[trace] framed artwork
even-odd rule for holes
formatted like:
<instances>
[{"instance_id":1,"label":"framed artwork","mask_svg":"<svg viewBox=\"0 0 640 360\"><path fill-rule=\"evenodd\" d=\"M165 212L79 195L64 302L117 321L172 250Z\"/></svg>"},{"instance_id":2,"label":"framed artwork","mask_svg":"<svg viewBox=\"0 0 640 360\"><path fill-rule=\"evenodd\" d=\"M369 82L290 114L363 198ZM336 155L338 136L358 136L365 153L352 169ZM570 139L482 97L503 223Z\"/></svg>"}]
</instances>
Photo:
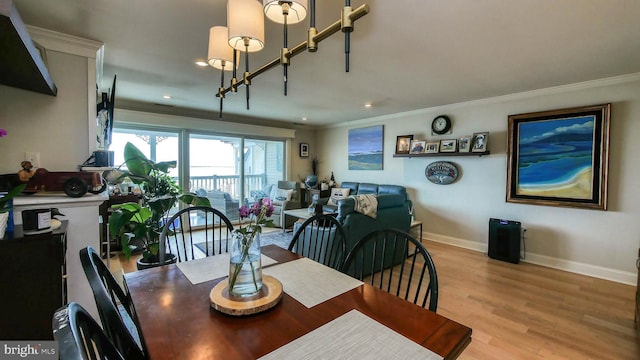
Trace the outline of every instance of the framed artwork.
<instances>
[{"instance_id":1,"label":"framed artwork","mask_svg":"<svg viewBox=\"0 0 640 360\"><path fill-rule=\"evenodd\" d=\"M307 143L300 143L300 147L299 151L300 153L300 157L309 157L309 144Z\"/></svg>"},{"instance_id":2,"label":"framed artwork","mask_svg":"<svg viewBox=\"0 0 640 360\"><path fill-rule=\"evenodd\" d=\"M611 104L598 105L514 115L508 117L508 127L507 202L554 206L607 210L608 165L609 159L609 136Z\"/></svg>"},{"instance_id":3,"label":"framed artwork","mask_svg":"<svg viewBox=\"0 0 640 360\"><path fill-rule=\"evenodd\" d=\"M413 139L413 135L402 135L397 137L396 144L396 148L395 153L398 154L408 154L410 149L411 142Z\"/></svg>"},{"instance_id":4,"label":"framed artwork","mask_svg":"<svg viewBox=\"0 0 640 360\"><path fill-rule=\"evenodd\" d=\"M440 143L440 147L439 151L444 153L445 152L456 152L457 148L457 140L455 139L449 139L447 140L441 140Z\"/></svg>"},{"instance_id":5,"label":"framed artwork","mask_svg":"<svg viewBox=\"0 0 640 360\"><path fill-rule=\"evenodd\" d=\"M425 154L426 153L438 153L439 151L439 147L440 143L438 142L430 142L426 144Z\"/></svg>"},{"instance_id":6,"label":"framed artwork","mask_svg":"<svg viewBox=\"0 0 640 360\"><path fill-rule=\"evenodd\" d=\"M472 142L473 136L469 135L465 136L463 136L458 139L458 151L461 152L469 152L471 148L471 144Z\"/></svg>"},{"instance_id":7,"label":"framed artwork","mask_svg":"<svg viewBox=\"0 0 640 360\"><path fill-rule=\"evenodd\" d=\"M383 144L384 134L382 125L348 130L348 170L383 170Z\"/></svg>"},{"instance_id":8,"label":"framed artwork","mask_svg":"<svg viewBox=\"0 0 640 360\"><path fill-rule=\"evenodd\" d=\"M411 147L410 154L420 154L425 152L426 141L424 140L412 140L411 143Z\"/></svg>"},{"instance_id":9,"label":"framed artwork","mask_svg":"<svg viewBox=\"0 0 640 360\"><path fill-rule=\"evenodd\" d=\"M475 133L474 132L472 145L471 150L473 152L483 152L487 151L487 141L488 143L489 132L483 132L481 133Z\"/></svg>"}]
</instances>

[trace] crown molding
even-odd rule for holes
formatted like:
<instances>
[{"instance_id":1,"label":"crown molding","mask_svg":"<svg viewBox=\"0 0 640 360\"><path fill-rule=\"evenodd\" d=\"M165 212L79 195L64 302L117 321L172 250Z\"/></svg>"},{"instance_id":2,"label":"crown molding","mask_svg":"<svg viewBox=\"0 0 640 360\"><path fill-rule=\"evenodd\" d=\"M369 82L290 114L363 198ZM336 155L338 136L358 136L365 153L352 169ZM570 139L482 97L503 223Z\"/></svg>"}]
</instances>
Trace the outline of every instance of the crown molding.
<instances>
[{"instance_id":1,"label":"crown molding","mask_svg":"<svg viewBox=\"0 0 640 360\"><path fill-rule=\"evenodd\" d=\"M456 109L479 106L483 106L544 96L561 94L607 86L618 85L640 81L640 73L632 73L624 75L581 82L577 83L546 88L481 99L464 102L443 105L420 109L362 119L331 125L319 127L322 128L335 128L376 123L383 123L390 120L397 120L398 118L419 116L450 111Z\"/></svg>"},{"instance_id":2,"label":"crown molding","mask_svg":"<svg viewBox=\"0 0 640 360\"><path fill-rule=\"evenodd\" d=\"M104 44L103 42L78 37L57 32L33 26L25 25L34 42L36 42L48 50L61 52L93 59L97 58L97 53L103 48Z\"/></svg>"}]
</instances>

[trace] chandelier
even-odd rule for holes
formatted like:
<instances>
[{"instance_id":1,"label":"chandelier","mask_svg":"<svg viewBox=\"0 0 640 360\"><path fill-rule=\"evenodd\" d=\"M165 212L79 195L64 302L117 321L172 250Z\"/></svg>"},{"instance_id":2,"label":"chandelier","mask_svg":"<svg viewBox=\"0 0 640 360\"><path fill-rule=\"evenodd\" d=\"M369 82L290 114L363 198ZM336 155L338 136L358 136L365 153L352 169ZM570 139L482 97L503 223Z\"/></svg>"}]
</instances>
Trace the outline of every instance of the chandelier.
<instances>
[{"instance_id":1,"label":"chandelier","mask_svg":"<svg viewBox=\"0 0 640 360\"><path fill-rule=\"evenodd\" d=\"M345 35L345 71L349 73L350 34L353 30L353 23L358 19L366 15L369 11L369 7L365 4L355 9L351 7L350 0L346 0L339 19L324 29L318 32L315 26L315 0L262 0L262 7L257 0L228 0L227 7L227 26L215 26L210 28L207 61L210 66L221 70L220 86L216 94L220 103L219 117L222 118L224 95L230 92L235 93L241 85L245 87L247 111L249 109L250 93L249 89L253 78L279 65L283 67L284 95L287 96L288 70L291 58L306 51L316 52L318 43L341 30ZM280 52L280 56L264 64L251 73L249 69L249 53L259 51L264 47L264 16L270 20L283 25L283 46ZM292 48L288 48L288 25L298 23L304 20L307 15L309 9L309 28L307 32L307 39ZM245 70L242 79L238 80L237 75L239 52L244 52ZM232 71L232 78L229 86L225 87L224 81L224 71Z\"/></svg>"}]
</instances>

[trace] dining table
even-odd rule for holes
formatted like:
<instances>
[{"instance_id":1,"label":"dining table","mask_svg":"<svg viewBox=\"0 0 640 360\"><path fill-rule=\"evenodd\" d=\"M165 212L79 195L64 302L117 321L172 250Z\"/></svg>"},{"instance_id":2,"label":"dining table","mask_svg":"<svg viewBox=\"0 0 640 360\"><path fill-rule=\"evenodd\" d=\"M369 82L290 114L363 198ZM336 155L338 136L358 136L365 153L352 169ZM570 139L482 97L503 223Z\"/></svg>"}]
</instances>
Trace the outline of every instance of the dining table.
<instances>
[{"instance_id":1,"label":"dining table","mask_svg":"<svg viewBox=\"0 0 640 360\"><path fill-rule=\"evenodd\" d=\"M150 360L175 359L265 359L308 358L311 353L316 358L372 358L403 358L456 359L471 341L472 329L437 313L428 310L387 292L274 245L262 247L263 273L282 280L283 294L277 305L263 312L241 316L228 315L211 307L210 292L218 283L228 278L228 264L221 264L220 255L198 260L152 268L125 274L124 285L131 297L140 326L141 335ZM209 276L193 276L197 263L193 261L199 261ZM302 286L294 286L294 281L303 282ZM322 288L330 292L322 296Z\"/></svg>"}]
</instances>

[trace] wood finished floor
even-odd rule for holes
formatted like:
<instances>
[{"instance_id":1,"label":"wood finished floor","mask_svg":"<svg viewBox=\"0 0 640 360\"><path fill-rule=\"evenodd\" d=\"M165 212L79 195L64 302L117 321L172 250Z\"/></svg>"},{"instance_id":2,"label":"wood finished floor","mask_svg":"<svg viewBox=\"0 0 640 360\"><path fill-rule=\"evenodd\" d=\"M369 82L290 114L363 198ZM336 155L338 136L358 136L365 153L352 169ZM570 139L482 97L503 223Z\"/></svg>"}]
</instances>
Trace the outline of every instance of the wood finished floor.
<instances>
[{"instance_id":1,"label":"wood finished floor","mask_svg":"<svg viewBox=\"0 0 640 360\"><path fill-rule=\"evenodd\" d=\"M491 259L481 253L435 242L423 241L435 261L439 282L439 298L438 313L473 328L472 342L462 354L459 359L640 359L639 331L634 324L635 287L530 264L526 263L512 264ZM124 272L135 271L135 263L133 259L128 262L123 258L112 258L112 268L118 269L120 263Z\"/></svg>"}]
</instances>

